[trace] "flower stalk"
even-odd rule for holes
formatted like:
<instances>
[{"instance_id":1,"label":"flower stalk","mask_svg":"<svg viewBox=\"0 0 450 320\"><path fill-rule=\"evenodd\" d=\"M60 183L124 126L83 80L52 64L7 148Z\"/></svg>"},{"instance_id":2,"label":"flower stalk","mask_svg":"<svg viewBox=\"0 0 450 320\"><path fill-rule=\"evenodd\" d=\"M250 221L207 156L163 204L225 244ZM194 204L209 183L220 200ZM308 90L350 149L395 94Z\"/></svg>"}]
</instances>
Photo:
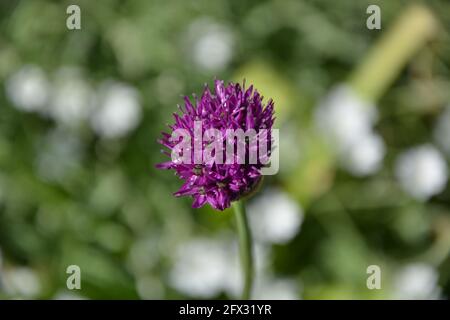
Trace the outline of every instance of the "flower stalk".
<instances>
[{"instance_id":1,"label":"flower stalk","mask_svg":"<svg viewBox=\"0 0 450 320\"><path fill-rule=\"evenodd\" d=\"M242 294L242 299L247 300L251 298L251 294L253 282L254 267L253 265L252 242L251 232L248 223L246 213L244 200L240 199L242 200L232 202L232 204L234 211L239 241L239 248L241 264L243 275L244 282Z\"/></svg>"},{"instance_id":2,"label":"flower stalk","mask_svg":"<svg viewBox=\"0 0 450 320\"><path fill-rule=\"evenodd\" d=\"M401 16L388 32L383 35L349 79L350 84L361 97L368 101L374 102L378 100L399 74L405 65L418 50L423 47L426 42L435 36L439 28L438 24L434 16L426 7L419 5L411 5Z\"/></svg>"}]
</instances>

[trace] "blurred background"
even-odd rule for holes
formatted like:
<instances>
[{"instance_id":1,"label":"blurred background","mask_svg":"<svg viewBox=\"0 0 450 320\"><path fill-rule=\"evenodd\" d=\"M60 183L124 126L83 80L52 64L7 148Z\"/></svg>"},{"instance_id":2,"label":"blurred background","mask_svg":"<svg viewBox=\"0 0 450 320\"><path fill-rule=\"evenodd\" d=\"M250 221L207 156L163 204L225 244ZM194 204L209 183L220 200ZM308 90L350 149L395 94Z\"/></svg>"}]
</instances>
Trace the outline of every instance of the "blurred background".
<instances>
[{"instance_id":1,"label":"blurred background","mask_svg":"<svg viewBox=\"0 0 450 320\"><path fill-rule=\"evenodd\" d=\"M255 241L256 271L255 299L446 299L450 292L450 187L447 182L450 151L450 1L431 0L412 7L413 1L238 0L128 1L111 0L93 1L9 0L0 2L0 297L42 299L129 299L234 298L239 295L241 283L233 216L230 211L217 212L206 206L198 210L190 209L191 199L172 197L182 183L171 172L155 170L154 165L165 160L156 141L184 96L201 92L205 83L212 85L214 78L253 83L266 98L274 98L280 138L280 173L266 178L263 188L247 205ZM66 8L73 3L81 8L81 30L66 29ZM366 25L368 5L375 4L381 8L381 29L369 30ZM67 290L67 266L78 265L81 269L81 290ZM370 264L381 268L381 289L369 290L366 284Z\"/></svg>"}]
</instances>

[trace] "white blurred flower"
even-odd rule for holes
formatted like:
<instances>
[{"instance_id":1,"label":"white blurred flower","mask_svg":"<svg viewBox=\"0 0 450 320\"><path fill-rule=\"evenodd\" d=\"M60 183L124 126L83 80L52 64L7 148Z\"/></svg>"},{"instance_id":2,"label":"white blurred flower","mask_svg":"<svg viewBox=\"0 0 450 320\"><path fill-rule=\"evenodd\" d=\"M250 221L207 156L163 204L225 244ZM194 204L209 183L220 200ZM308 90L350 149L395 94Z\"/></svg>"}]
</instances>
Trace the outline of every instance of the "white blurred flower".
<instances>
[{"instance_id":1,"label":"white blurred flower","mask_svg":"<svg viewBox=\"0 0 450 320\"><path fill-rule=\"evenodd\" d=\"M337 143L338 149L344 149L358 141L360 136L371 131L377 116L376 109L373 105L369 104L358 98L351 88L344 85L340 85L332 90L322 102L320 103L316 112L316 121L319 128L332 143Z\"/></svg>"},{"instance_id":2,"label":"white blurred flower","mask_svg":"<svg viewBox=\"0 0 450 320\"><path fill-rule=\"evenodd\" d=\"M421 200L426 200L444 190L448 179L447 165L444 158L434 146L430 145L423 145L408 150L400 155L396 162L395 171L398 180L403 189L416 199Z\"/></svg>"},{"instance_id":3,"label":"white blurred flower","mask_svg":"<svg viewBox=\"0 0 450 320\"><path fill-rule=\"evenodd\" d=\"M181 292L190 296L205 298L211 298L222 292L226 293L232 297L239 297L242 290L242 279L241 268L239 259L238 244L233 240L225 236L217 238L200 238L194 239L180 245L176 251L174 264L169 273L169 283L176 289ZM254 271L255 275L255 283L269 274L268 263L269 248L259 244L255 244L253 248Z\"/></svg>"},{"instance_id":4,"label":"white blurred flower","mask_svg":"<svg viewBox=\"0 0 450 320\"><path fill-rule=\"evenodd\" d=\"M46 113L46 105L51 89L45 73L40 67L33 65L24 66L6 80L6 94L9 99L17 109L28 112L39 112Z\"/></svg>"},{"instance_id":5,"label":"white blurred flower","mask_svg":"<svg viewBox=\"0 0 450 320\"><path fill-rule=\"evenodd\" d=\"M106 82L101 87L97 99L97 105L91 119L91 125L96 133L105 138L118 138L124 136L132 130L136 128L139 123L141 116L140 98L137 90L127 84L116 82Z\"/></svg>"},{"instance_id":6,"label":"white blurred flower","mask_svg":"<svg viewBox=\"0 0 450 320\"><path fill-rule=\"evenodd\" d=\"M302 209L297 202L289 197L289 195L278 189L272 189L266 191L260 196L249 203L248 212L251 226L255 239L264 242L268 242L281 244L289 241L298 233L303 219L303 214Z\"/></svg>"},{"instance_id":7,"label":"white blurred flower","mask_svg":"<svg viewBox=\"0 0 450 320\"><path fill-rule=\"evenodd\" d=\"M79 168L82 156L82 146L77 136L72 135L58 128L51 131L43 140L39 147L38 153L34 164L38 175L44 179L50 181L64 181L67 174Z\"/></svg>"},{"instance_id":8,"label":"white blurred flower","mask_svg":"<svg viewBox=\"0 0 450 320\"><path fill-rule=\"evenodd\" d=\"M232 33L227 26L213 22L208 19L203 18L194 22L189 29L189 34L188 38L192 40L188 42L192 44L192 53L194 62L200 67L207 70L216 71L224 69L231 60L234 46L234 38Z\"/></svg>"},{"instance_id":9,"label":"white blurred flower","mask_svg":"<svg viewBox=\"0 0 450 320\"><path fill-rule=\"evenodd\" d=\"M437 122L436 126L434 130L434 137L440 146L444 149L446 153L450 156L450 105L448 105L445 109L443 113L439 118Z\"/></svg>"},{"instance_id":10,"label":"white blurred flower","mask_svg":"<svg viewBox=\"0 0 450 320\"><path fill-rule=\"evenodd\" d=\"M293 279L265 279L261 281L256 283L254 291L254 299L259 300L294 300L299 299L299 289L296 283Z\"/></svg>"},{"instance_id":11,"label":"white blurred flower","mask_svg":"<svg viewBox=\"0 0 450 320\"><path fill-rule=\"evenodd\" d=\"M266 282L267 277L270 277L272 273L270 262L271 249L269 245L261 244L263 243L254 242L252 251L254 268L254 285L253 294L255 297L256 289L260 287L260 283ZM232 245L233 250L230 251L229 262L229 271L228 280L224 287L227 294L236 298L241 296L243 283L242 280L242 272L239 258L238 243L234 242Z\"/></svg>"},{"instance_id":12,"label":"white blurred flower","mask_svg":"<svg viewBox=\"0 0 450 320\"><path fill-rule=\"evenodd\" d=\"M363 176L375 173L380 168L384 155L384 143L380 136L373 132L373 128L374 124L377 119L377 111L374 105L364 101L357 96L353 89L345 85L340 85L333 89L319 105L316 111L315 118L317 126L334 148L335 148L340 160L348 171L354 175Z\"/></svg>"},{"instance_id":13,"label":"white blurred flower","mask_svg":"<svg viewBox=\"0 0 450 320\"><path fill-rule=\"evenodd\" d=\"M355 176L365 176L376 172L380 168L385 152L385 148L383 140L375 133L368 133L360 137L357 142L348 147L347 151L342 153L341 157L345 168Z\"/></svg>"},{"instance_id":14,"label":"white blurred flower","mask_svg":"<svg viewBox=\"0 0 450 320\"><path fill-rule=\"evenodd\" d=\"M420 263L416 263L414 264L410 264L401 269L396 276L394 280L394 294L396 299L438 299L440 295L441 290L438 286L438 273L435 268L429 265Z\"/></svg>"},{"instance_id":15,"label":"white blurred flower","mask_svg":"<svg viewBox=\"0 0 450 320\"><path fill-rule=\"evenodd\" d=\"M228 289L235 283L237 283L239 276L238 262L235 257L233 248L230 243L214 239L206 239L199 238L183 244L178 248L175 260L175 264L170 272L169 279L171 285L181 292L193 296L204 297L202 298L212 297Z\"/></svg>"},{"instance_id":16,"label":"white blurred flower","mask_svg":"<svg viewBox=\"0 0 450 320\"><path fill-rule=\"evenodd\" d=\"M50 103L50 113L55 120L61 124L70 126L77 125L82 121L87 120L92 109L93 97L93 89L88 85L87 80L83 78L80 70L68 67L65 67L60 69L56 75L54 89Z\"/></svg>"},{"instance_id":17,"label":"white blurred flower","mask_svg":"<svg viewBox=\"0 0 450 320\"><path fill-rule=\"evenodd\" d=\"M3 270L4 291L9 295L20 298L31 298L36 297L39 293L41 289L41 285L39 280L37 276L33 270L29 268L23 267L18 268Z\"/></svg>"}]
</instances>

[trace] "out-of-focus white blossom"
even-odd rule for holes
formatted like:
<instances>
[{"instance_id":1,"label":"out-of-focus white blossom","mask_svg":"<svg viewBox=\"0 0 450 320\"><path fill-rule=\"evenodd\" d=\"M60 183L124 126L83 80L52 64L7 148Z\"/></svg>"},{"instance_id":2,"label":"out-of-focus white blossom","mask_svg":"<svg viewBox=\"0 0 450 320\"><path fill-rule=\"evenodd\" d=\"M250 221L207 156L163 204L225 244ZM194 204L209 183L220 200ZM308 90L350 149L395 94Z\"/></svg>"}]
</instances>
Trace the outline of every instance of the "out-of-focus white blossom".
<instances>
[{"instance_id":1,"label":"out-of-focus white blossom","mask_svg":"<svg viewBox=\"0 0 450 320\"><path fill-rule=\"evenodd\" d=\"M231 60L234 46L234 36L227 26L213 22L208 19L203 18L194 22L189 29L188 36L191 40L192 48L192 54L194 62L201 68L212 71L216 71L224 69Z\"/></svg>"},{"instance_id":2,"label":"out-of-focus white blossom","mask_svg":"<svg viewBox=\"0 0 450 320\"><path fill-rule=\"evenodd\" d=\"M374 132L373 127L377 118L377 114L375 106L360 99L354 91L349 87L345 85L340 85L331 91L319 105L315 115L317 126L334 148L335 148L343 167L353 174L359 176L364 176L375 173L380 167L385 153L384 143L380 136Z\"/></svg>"},{"instance_id":3,"label":"out-of-focus white blossom","mask_svg":"<svg viewBox=\"0 0 450 320\"><path fill-rule=\"evenodd\" d=\"M270 245L263 244L256 241L254 241L252 250L254 273L254 284L253 295L256 296L257 290L262 289L259 283L265 283L268 278L272 277L273 272L270 267L271 255ZM229 281L227 282L225 292L231 296L236 298L239 297L242 292L242 286L243 286L240 261L239 260L238 243L234 241L233 246L232 257L230 257L229 267L230 271Z\"/></svg>"},{"instance_id":4,"label":"out-of-focus white blossom","mask_svg":"<svg viewBox=\"0 0 450 320\"><path fill-rule=\"evenodd\" d=\"M92 127L96 133L105 138L119 138L124 136L132 130L136 128L140 121L141 117L141 109L139 93L136 89L126 84L118 82L106 82L100 87L97 98L96 107L92 116L91 121Z\"/></svg>"},{"instance_id":5,"label":"out-of-focus white blossom","mask_svg":"<svg viewBox=\"0 0 450 320\"><path fill-rule=\"evenodd\" d=\"M299 299L299 289L294 279L264 279L256 282L254 292L255 292L254 297L257 300L294 300Z\"/></svg>"},{"instance_id":6,"label":"out-of-focus white blossom","mask_svg":"<svg viewBox=\"0 0 450 320\"><path fill-rule=\"evenodd\" d=\"M61 124L70 126L77 125L83 121L87 120L92 110L92 105L94 96L92 88L88 84L87 80L83 78L80 70L68 67L64 67L58 71L55 77L55 82L50 104L50 112L53 118Z\"/></svg>"},{"instance_id":7,"label":"out-of-focus white blossom","mask_svg":"<svg viewBox=\"0 0 450 320\"><path fill-rule=\"evenodd\" d=\"M276 243L280 244L285 243L292 239L298 232L301 226L303 219L303 213L302 209L297 202L289 197L289 195L278 189L271 189L266 192L249 203L248 210L251 228L254 236L256 240L264 242Z\"/></svg>"},{"instance_id":8,"label":"out-of-focus white blossom","mask_svg":"<svg viewBox=\"0 0 450 320\"><path fill-rule=\"evenodd\" d=\"M179 291L191 296L204 297L202 298L212 297L223 291L232 290L240 280L240 271L238 262L235 257L236 253L230 243L214 239L205 239L199 238L183 244L179 247L175 257L175 264L170 273L169 280L171 285Z\"/></svg>"},{"instance_id":9,"label":"out-of-focus white blossom","mask_svg":"<svg viewBox=\"0 0 450 320\"><path fill-rule=\"evenodd\" d=\"M373 105L365 102L357 97L351 88L347 86L341 85L332 90L319 105L316 114L316 119L319 129L334 143L338 143L337 148L344 149L357 142L360 136L369 133L377 116L376 109Z\"/></svg>"},{"instance_id":10,"label":"out-of-focus white blossom","mask_svg":"<svg viewBox=\"0 0 450 320\"><path fill-rule=\"evenodd\" d=\"M33 270L29 268L23 267L18 267L20 268L6 269L3 272L3 279L4 291L9 295L16 298L32 298L36 297L39 293L41 289L41 285L39 280L37 276Z\"/></svg>"},{"instance_id":11,"label":"out-of-focus white blossom","mask_svg":"<svg viewBox=\"0 0 450 320\"><path fill-rule=\"evenodd\" d=\"M450 156L450 105L445 108L445 109L443 113L439 118L437 122L436 126L434 130L434 137L438 144L443 148L446 153Z\"/></svg>"},{"instance_id":12,"label":"out-of-focus white blossom","mask_svg":"<svg viewBox=\"0 0 450 320\"><path fill-rule=\"evenodd\" d=\"M396 299L438 299L440 295L441 290L438 286L438 273L435 268L429 265L420 263L416 263L414 264L410 264L401 269L396 275L394 281L394 294Z\"/></svg>"},{"instance_id":13,"label":"out-of-focus white blossom","mask_svg":"<svg viewBox=\"0 0 450 320\"><path fill-rule=\"evenodd\" d=\"M82 157L82 146L77 136L72 135L65 131L58 128L53 130L46 136L44 138L39 146L38 153L34 165L39 176L45 180L62 182L67 176L71 172L79 168Z\"/></svg>"},{"instance_id":14,"label":"out-of-focus white blossom","mask_svg":"<svg viewBox=\"0 0 450 320\"><path fill-rule=\"evenodd\" d=\"M353 144L347 148L346 152L342 153L343 164L347 170L356 176L365 176L376 172L380 168L385 152L385 148L383 140L377 135L373 133L367 133L362 136Z\"/></svg>"},{"instance_id":15,"label":"out-of-focus white blossom","mask_svg":"<svg viewBox=\"0 0 450 320\"><path fill-rule=\"evenodd\" d=\"M6 94L9 99L17 109L29 112L35 112L46 113L47 102L50 94L51 88L46 75L40 67L33 65L26 65L10 76L6 82Z\"/></svg>"},{"instance_id":16,"label":"out-of-focus white blossom","mask_svg":"<svg viewBox=\"0 0 450 320\"><path fill-rule=\"evenodd\" d=\"M446 185L448 177L447 165L445 160L437 149L433 146L427 144L410 149L402 153L399 157L396 162L395 172L398 180L403 189L416 199L424 201L437 194L443 191Z\"/></svg>"},{"instance_id":17,"label":"out-of-focus white blossom","mask_svg":"<svg viewBox=\"0 0 450 320\"><path fill-rule=\"evenodd\" d=\"M238 243L226 237L223 236L218 238L200 238L194 239L180 245L176 251L174 264L169 273L169 282L172 287L185 294L193 297L210 298L215 296L223 292L232 297L239 297L243 284L242 280L241 267L239 259ZM253 248L253 255L255 279L255 289L259 280L266 284L266 278L270 273L267 263L270 259L268 257L270 248L256 243Z\"/></svg>"}]
</instances>

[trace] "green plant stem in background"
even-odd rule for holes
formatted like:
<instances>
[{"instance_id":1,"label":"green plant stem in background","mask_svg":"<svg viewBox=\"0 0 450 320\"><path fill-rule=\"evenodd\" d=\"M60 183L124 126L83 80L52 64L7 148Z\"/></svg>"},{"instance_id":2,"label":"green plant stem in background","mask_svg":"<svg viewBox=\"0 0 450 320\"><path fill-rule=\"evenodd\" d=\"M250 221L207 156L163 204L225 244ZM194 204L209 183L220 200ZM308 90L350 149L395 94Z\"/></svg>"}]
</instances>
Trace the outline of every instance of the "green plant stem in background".
<instances>
[{"instance_id":1,"label":"green plant stem in background","mask_svg":"<svg viewBox=\"0 0 450 320\"><path fill-rule=\"evenodd\" d=\"M242 268L244 282L242 295L242 299L250 299L252 287L253 279L253 266L252 243L251 232L248 223L245 208L245 204L243 200L233 202L233 207L236 220L237 229L239 241L239 245L240 257Z\"/></svg>"},{"instance_id":2,"label":"green plant stem in background","mask_svg":"<svg viewBox=\"0 0 450 320\"><path fill-rule=\"evenodd\" d=\"M438 29L438 24L432 13L425 7L418 5L412 5L401 15L396 23L384 34L351 76L349 80L350 85L360 96L368 101L376 102L391 84L414 54L429 40L435 35Z\"/></svg>"}]
</instances>

